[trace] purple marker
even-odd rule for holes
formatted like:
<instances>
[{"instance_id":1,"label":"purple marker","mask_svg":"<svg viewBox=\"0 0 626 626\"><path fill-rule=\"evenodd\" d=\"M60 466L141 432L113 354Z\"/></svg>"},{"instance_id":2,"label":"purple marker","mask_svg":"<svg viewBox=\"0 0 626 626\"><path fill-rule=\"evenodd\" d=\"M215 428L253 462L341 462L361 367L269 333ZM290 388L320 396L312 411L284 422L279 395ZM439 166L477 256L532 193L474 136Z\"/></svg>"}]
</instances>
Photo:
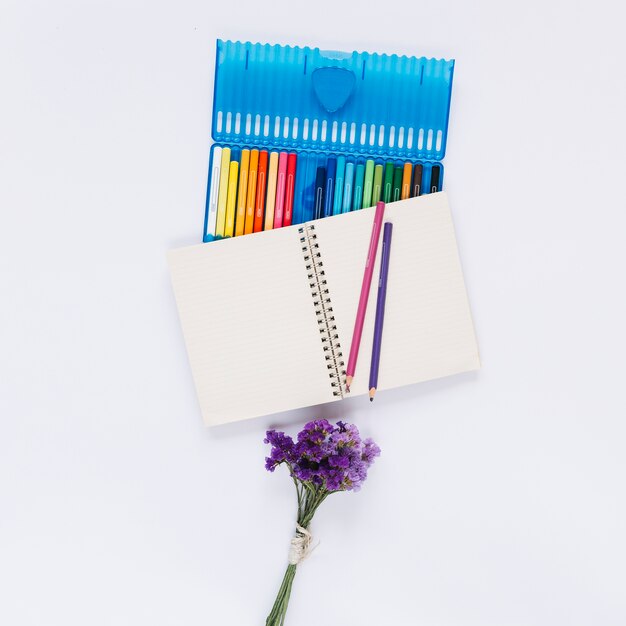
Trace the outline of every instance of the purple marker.
<instances>
[{"instance_id":1,"label":"purple marker","mask_svg":"<svg viewBox=\"0 0 626 626\"><path fill-rule=\"evenodd\" d=\"M378 286L377 301L373 343L370 373L369 384L369 393L370 401L373 401L378 381L379 365L383 330L389 263L393 224L387 221L384 225L380 271Z\"/></svg>"}]
</instances>

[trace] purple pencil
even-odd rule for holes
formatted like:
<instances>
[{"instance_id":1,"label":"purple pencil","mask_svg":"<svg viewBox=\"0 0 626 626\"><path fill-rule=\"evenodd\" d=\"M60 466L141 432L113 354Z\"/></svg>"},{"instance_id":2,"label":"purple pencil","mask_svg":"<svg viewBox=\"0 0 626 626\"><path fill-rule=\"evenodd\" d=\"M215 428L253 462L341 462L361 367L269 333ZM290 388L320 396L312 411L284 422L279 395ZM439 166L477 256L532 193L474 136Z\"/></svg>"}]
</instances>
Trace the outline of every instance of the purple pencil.
<instances>
[{"instance_id":1,"label":"purple pencil","mask_svg":"<svg viewBox=\"0 0 626 626\"><path fill-rule=\"evenodd\" d=\"M369 393L370 401L373 401L377 387L384 320L389 264L393 224L387 221L384 225L379 281L378 287L376 312L369 383Z\"/></svg>"}]
</instances>

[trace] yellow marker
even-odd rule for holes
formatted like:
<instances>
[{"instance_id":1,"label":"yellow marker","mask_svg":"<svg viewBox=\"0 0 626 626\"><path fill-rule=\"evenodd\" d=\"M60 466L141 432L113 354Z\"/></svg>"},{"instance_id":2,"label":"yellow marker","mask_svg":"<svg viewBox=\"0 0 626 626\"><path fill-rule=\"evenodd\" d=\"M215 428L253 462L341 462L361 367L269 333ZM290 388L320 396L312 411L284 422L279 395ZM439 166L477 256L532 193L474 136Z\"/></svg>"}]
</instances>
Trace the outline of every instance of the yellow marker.
<instances>
[{"instance_id":1,"label":"yellow marker","mask_svg":"<svg viewBox=\"0 0 626 626\"><path fill-rule=\"evenodd\" d=\"M404 164L402 183L401 192L401 198L402 200L410 198L410 191L412 176L412 168L413 170L412 163L408 162Z\"/></svg>"},{"instance_id":2,"label":"yellow marker","mask_svg":"<svg viewBox=\"0 0 626 626\"><path fill-rule=\"evenodd\" d=\"M253 149L250 153L248 177L248 183L244 230L244 234L249 234L253 232L254 219L256 195L256 191L259 149Z\"/></svg>"},{"instance_id":3,"label":"yellow marker","mask_svg":"<svg viewBox=\"0 0 626 626\"><path fill-rule=\"evenodd\" d=\"M279 153L272 151L270 155L267 182L267 194L265 220L264 230L268 230L273 229L275 204L276 194L277 178L279 159Z\"/></svg>"},{"instance_id":4,"label":"yellow marker","mask_svg":"<svg viewBox=\"0 0 626 626\"><path fill-rule=\"evenodd\" d=\"M241 154L241 160L239 172L239 179L238 196L236 216L235 227L235 236L239 236L244 234L245 216L247 196L248 173L250 154L250 150L244 149Z\"/></svg>"},{"instance_id":5,"label":"yellow marker","mask_svg":"<svg viewBox=\"0 0 626 626\"><path fill-rule=\"evenodd\" d=\"M231 152L230 148L224 147L222 150L220 177L217 213L215 236L220 237L224 237L225 231L225 223L229 173L229 168Z\"/></svg>"},{"instance_id":6,"label":"yellow marker","mask_svg":"<svg viewBox=\"0 0 626 626\"><path fill-rule=\"evenodd\" d=\"M229 176L226 211L225 226L225 236L230 237L234 236L235 217L237 193L237 185L239 166L238 161L231 161L230 165Z\"/></svg>"}]
</instances>

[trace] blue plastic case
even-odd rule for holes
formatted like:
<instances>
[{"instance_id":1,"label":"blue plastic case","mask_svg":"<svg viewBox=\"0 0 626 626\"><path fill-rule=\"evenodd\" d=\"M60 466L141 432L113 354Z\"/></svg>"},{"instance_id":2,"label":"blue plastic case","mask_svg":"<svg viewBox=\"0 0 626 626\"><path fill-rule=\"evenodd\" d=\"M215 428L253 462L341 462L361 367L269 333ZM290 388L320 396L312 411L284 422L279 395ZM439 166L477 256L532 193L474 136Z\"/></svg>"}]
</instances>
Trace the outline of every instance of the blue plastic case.
<instances>
[{"instance_id":1,"label":"blue plastic case","mask_svg":"<svg viewBox=\"0 0 626 626\"><path fill-rule=\"evenodd\" d=\"M318 48L270 45L217 40L217 46L212 123L212 137L216 144L211 148L210 173L215 145L297 152L298 162L294 198L293 224L313 219L313 199L317 164L330 156L351 156L353 161L374 158L378 162L393 160L423 164L423 185L428 187L432 165L440 165L440 186L443 178L442 160L445 152L454 65L454 61L372 53L322 51ZM209 204L211 175L207 189L207 214Z\"/></svg>"}]
</instances>

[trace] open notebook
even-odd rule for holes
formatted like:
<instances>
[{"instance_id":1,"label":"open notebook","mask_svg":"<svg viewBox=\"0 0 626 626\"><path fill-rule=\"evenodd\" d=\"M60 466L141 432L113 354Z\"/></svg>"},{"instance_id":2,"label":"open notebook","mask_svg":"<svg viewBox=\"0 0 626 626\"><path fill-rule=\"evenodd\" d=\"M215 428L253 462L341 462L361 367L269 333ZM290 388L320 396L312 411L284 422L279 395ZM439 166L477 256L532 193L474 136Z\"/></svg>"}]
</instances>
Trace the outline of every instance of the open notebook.
<instances>
[{"instance_id":1,"label":"open notebook","mask_svg":"<svg viewBox=\"0 0 626 626\"><path fill-rule=\"evenodd\" d=\"M348 357L375 207L298 225L169 251L168 258L174 290L204 422L214 425L337 400L346 397L344 367ZM446 194L442 192L388 204L384 219L394 223L378 391L479 368L479 356ZM349 396L367 394L380 255L378 251L357 368Z\"/></svg>"}]
</instances>

